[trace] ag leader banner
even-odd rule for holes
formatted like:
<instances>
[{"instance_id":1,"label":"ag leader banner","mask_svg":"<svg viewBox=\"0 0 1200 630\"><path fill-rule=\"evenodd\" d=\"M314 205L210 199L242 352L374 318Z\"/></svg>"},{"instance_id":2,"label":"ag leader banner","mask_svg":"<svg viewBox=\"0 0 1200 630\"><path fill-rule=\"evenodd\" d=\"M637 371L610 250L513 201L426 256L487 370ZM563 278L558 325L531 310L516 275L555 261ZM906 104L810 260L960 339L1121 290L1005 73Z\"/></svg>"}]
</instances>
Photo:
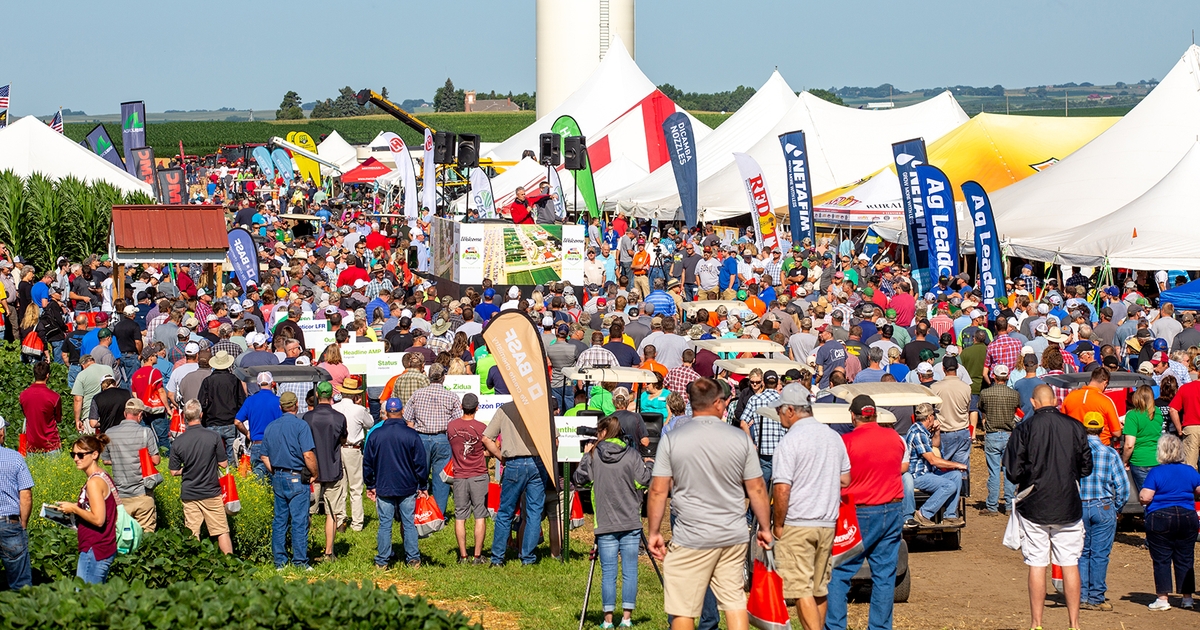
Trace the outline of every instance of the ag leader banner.
<instances>
[{"instance_id":1,"label":"ag leader banner","mask_svg":"<svg viewBox=\"0 0 1200 630\"><path fill-rule=\"evenodd\" d=\"M776 221L765 179L760 166L754 158L748 154L735 152L733 154L746 190L751 212L751 221L755 228L758 242L762 248L774 248L778 246L778 241L776 229Z\"/></svg>"},{"instance_id":2,"label":"ag leader banner","mask_svg":"<svg viewBox=\"0 0 1200 630\"><path fill-rule=\"evenodd\" d=\"M145 104L141 101L121 103L122 138L127 172L137 177L141 178L135 170L132 157L134 150L147 145L145 131Z\"/></svg>"},{"instance_id":3,"label":"ag leader banner","mask_svg":"<svg viewBox=\"0 0 1200 630\"><path fill-rule=\"evenodd\" d=\"M698 176L695 149L695 140L690 120L684 112L676 112L665 119L663 123L664 136L667 140L667 146L679 195L682 213L687 227L694 228L698 220Z\"/></svg>"},{"instance_id":4,"label":"ag leader banner","mask_svg":"<svg viewBox=\"0 0 1200 630\"><path fill-rule=\"evenodd\" d=\"M169 205L181 205L187 203L186 187L183 170L179 168L160 169L157 174L159 203Z\"/></svg>"},{"instance_id":5,"label":"ag leader banner","mask_svg":"<svg viewBox=\"0 0 1200 630\"><path fill-rule=\"evenodd\" d=\"M892 148L901 190L901 194L907 230L909 263L911 267L913 280L916 284L916 295L922 295L932 287L931 273L929 269L929 254L924 215L923 201L915 168L927 161L924 139L918 138L893 144Z\"/></svg>"},{"instance_id":6,"label":"ag leader banner","mask_svg":"<svg viewBox=\"0 0 1200 630\"><path fill-rule=\"evenodd\" d=\"M142 181L148 184L152 187L154 196L158 198L158 183L156 175L156 169L154 157L154 149L147 147L140 147L132 150L127 165L130 170L129 172Z\"/></svg>"},{"instance_id":7,"label":"ag leader banner","mask_svg":"<svg viewBox=\"0 0 1200 630\"><path fill-rule=\"evenodd\" d=\"M554 430L551 413L551 401L545 353L540 336L531 319L523 313L509 309L494 316L482 333L489 349L496 360L496 365L509 389L515 406L507 408L516 414L511 419L525 441L533 447L549 475L552 485L557 487L557 477L555 473Z\"/></svg>"},{"instance_id":8,"label":"ag leader banner","mask_svg":"<svg viewBox=\"0 0 1200 630\"><path fill-rule=\"evenodd\" d=\"M805 136L803 131L795 131L779 135L785 162L785 172L788 184L788 197L792 244L800 244L806 238L815 243L813 208L811 202L811 193Z\"/></svg>"},{"instance_id":9,"label":"ag leader banner","mask_svg":"<svg viewBox=\"0 0 1200 630\"><path fill-rule=\"evenodd\" d=\"M116 151L113 143L106 129L102 124L98 124L89 133L85 139L85 145L93 152L118 168L124 171L126 170L125 164L120 154Z\"/></svg>"},{"instance_id":10,"label":"ag leader banner","mask_svg":"<svg viewBox=\"0 0 1200 630\"><path fill-rule=\"evenodd\" d=\"M939 168L926 164L916 166L917 179L920 187L925 214L925 230L930 263L931 281L936 282L942 277L953 277L958 275L959 244L958 239L957 219L951 185L946 175Z\"/></svg>"},{"instance_id":11,"label":"ag leader banner","mask_svg":"<svg viewBox=\"0 0 1200 630\"><path fill-rule=\"evenodd\" d=\"M961 187L974 228L974 240L977 263L977 284L982 290L984 304L987 308L990 319L995 319L999 314L998 299L1006 296L999 239L989 198L981 185L973 181L967 181Z\"/></svg>"}]
</instances>

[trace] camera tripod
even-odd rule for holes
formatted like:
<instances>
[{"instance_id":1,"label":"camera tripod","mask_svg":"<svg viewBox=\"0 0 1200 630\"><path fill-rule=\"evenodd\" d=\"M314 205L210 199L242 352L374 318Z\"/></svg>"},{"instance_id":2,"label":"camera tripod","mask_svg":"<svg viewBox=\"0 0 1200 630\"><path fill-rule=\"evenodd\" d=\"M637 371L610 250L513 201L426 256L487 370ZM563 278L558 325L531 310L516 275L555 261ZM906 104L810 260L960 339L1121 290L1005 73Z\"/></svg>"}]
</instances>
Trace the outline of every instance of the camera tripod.
<instances>
[{"instance_id":1,"label":"camera tripod","mask_svg":"<svg viewBox=\"0 0 1200 630\"><path fill-rule=\"evenodd\" d=\"M598 544L594 543L589 555L591 562L588 579L585 590L585 596L581 612L579 624L579 630L583 629L594 578L594 573L598 557ZM650 552L648 545L648 539L643 529L640 533L641 539L640 548L645 551L656 574L661 584L663 584L663 577L656 560Z\"/></svg>"}]
</instances>

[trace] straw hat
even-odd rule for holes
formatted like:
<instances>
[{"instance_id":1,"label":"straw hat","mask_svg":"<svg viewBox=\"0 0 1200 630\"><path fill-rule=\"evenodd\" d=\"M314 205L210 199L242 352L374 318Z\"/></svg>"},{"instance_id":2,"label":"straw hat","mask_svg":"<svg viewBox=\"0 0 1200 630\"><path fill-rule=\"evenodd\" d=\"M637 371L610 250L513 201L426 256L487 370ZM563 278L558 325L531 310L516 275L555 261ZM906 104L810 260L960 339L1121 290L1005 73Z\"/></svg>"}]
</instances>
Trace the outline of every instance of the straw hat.
<instances>
[{"instance_id":1,"label":"straw hat","mask_svg":"<svg viewBox=\"0 0 1200 630\"><path fill-rule=\"evenodd\" d=\"M211 358L209 363L211 368L220 370L229 368L233 365L234 357L224 350L218 352Z\"/></svg>"}]
</instances>

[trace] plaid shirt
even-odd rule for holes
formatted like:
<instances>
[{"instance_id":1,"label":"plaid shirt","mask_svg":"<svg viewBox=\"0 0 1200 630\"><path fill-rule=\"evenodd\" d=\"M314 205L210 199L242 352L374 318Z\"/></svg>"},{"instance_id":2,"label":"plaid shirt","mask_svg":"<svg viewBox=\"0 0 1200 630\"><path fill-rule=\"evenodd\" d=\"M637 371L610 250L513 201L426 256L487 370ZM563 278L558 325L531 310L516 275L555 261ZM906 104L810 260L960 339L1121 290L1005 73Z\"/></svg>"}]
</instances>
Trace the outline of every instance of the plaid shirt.
<instances>
[{"instance_id":1,"label":"plaid shirt","mask_svg":"<svg viewBox=\"0 0 1200 630\"><path fill-rule=\"evenodd\" d=\"M1050 386L1056 396L1056 405L1061 408L1062 405L1070 391L1069 389L1056 386L1051 384ZM1060 375L1064 374L1064 370L1050 370L1046 372L1045 376L1056 375Z\"/></svg>"},{"instance_id":2,"label":"plaid shirt","mask_svg":"<svg viewBox=\"0 0 1200 630\"><path fill-rule=\"evenodd\" d=\"M462 417L462 411L460 398L440 383L434 383L416 390L404 409L404 418L420 433L428 434L445 433L450 421Z\"/></svg>"},{"instance_id":3,"label":"plaid shirt","mask_svg":"<svg viewBox=\"0 0 1200 630\"><path fill-rule=\"evenodd\" d=\"M381 290L388 290L389 292L393 290L394 286L390 279L386 278L381 279L372 279L365 288L365 293L366 297L372 300L378 297Z\"/></svg>"},{"instance_id":4,"label":"plaid shirt","mask_svg":"<svg viewBox=\"0 0 1200 630\"><path fill-rule=\"evenodd\" d=\"M169 313L163 313L150 320L147 324L146 337L149 339L153 339L155 331L159 325L165 323L169 317Z\"/></svg>"},{"instance_id":5,"label":"plaid shirt","mask_svg":"<svg viewBox=\"0 0 1200 630\"><path fill-rule=\"evenodd\" d=\"M1005 383L997 383L983 390L980 395L979 408L985 419L984 427L986 432L1004 431L1011 432L1015 426L1015 412L1020 406L1020 395Z\"/></svg>"},{"instance_id":6,"label":"plaid shirt","mask_svg":"<svg viewBox=\"0 0 1200 630\"><path fill-rule=\"evenodd\" d=\"M209 305L202 301L198 300L194 310L194 314L201 324L206 324L208 316L213 314L213 310Z\"/></svg>"},{"instance_id":7,"label":"plaid shirt","mask_svg":"<svg viewBox=\"0 0 1200 630\"><path fill-rule=\"evenodd\" d=\"M1184 365L1174 360L1168 360L1168 370L1163 374L1155 374L1153 377L1157 385L1161 383L1161 378L1168 373L1172 375L1176 378L1179 385L1190 383L1191 379L1187 369Z\"/></svg>"},{"instance_id":8,"label":"plaid shirt","mask_svg":"<svg viewBox=\"0 0 1200 630\"><path fill-rule=\"evenodd\" d=\"M1129 494L1128 482L1123 464L1116 450L1103 444L1097 435L1089 435L1087 439L1092 456L1093 464L1092 473L1080 481L1080 499L1085 500L1107 500L1119 506L1124 504Z\"/></svg>"},{"instance_id":9,"label":"plaid shirt","mask_svg":"<svg viewBox=\"0 0 1200 630\"><path fill-rule=\"evenodd\" d=\"M187 342L179 343L168 349L167 360L173 363L178 363L186 358L185 350Z\"/></svg>"},{"instance_id":10,"label":"plaid shirt","mask_svg":"<svg viewBox=\"0 0 1200 630\"><path fill-rule=\"evenodd\" d=\"M764 407L775 407L779 402L781 395L778 390L768 389L749 398L740 418L742 422L751 424L751 436L758 446L759 454L763 456L773 456L775 450L786 431L778 421L758 414L757 409Z\"/></svg>"},{"instance_id":11,"label":"plaid shirt","mask_svg":"<svg viewBox=\"0 0 1200 630\"><path fill-rule=\"evenodd\" d=\"M215 357L217 352L224 351L234 358L236 359L243 351L239 345L227 339L222 339L212 346L212 352Z\"/></svg>"},{"instance_id":12,"label":"plaid shirt","mask_svg":"<svg viewBox=\"0 0 1200 630\"><path fill-rule=\"evenodd\" d=\"M778 286L781 284L782 270L782 262L774 262L773 260L769 260L764 267L764 274L771 278L773 286Z\"/></svg>"},{"instance_id":13,"label":"plaid shirt","mask_svg":"<svg viewBox=\"0 0 1200 630\"><path fill-rule=\"evenodd\" d=\"M933 452L931 434L923 423L914 423L909 430L905 438L909 448L910 456L910 471L914 477L935 473L934 469L922 455Z\"/></svg>"},{"instance_id":14,"label":"plaid shirt","mask_svg":"<svg viewBox=\"0 0 1200 630\"><path fill-rule=\"evenodd\" d=\"M607 349L600 346L591 346L580 354L575 363L574 367L579 368L593 367L599 365L607 365L616 367L620 364L613 353Z\"/></svg>"},{"instance_id":15,"label":"plaid shirt","mask_svg":"<svg viewBox=\"0 0 1200 630\"><path fill-rule=\"evenodd\" d=\"M397 378L394 386L392 396L402 401L406 408L411 398L416 391L429 385L430 383L425 373L420 369L408 369Z\"/></svg>"},{"instance_id":16,"label":"plaid shirt","mask_svg":"<svg viewBox=\"0 0 1200 630\"><path fill-rule=\"evenodd\" d=\"M313 387L313 383L309 382L286 382L277 384L276 394L280 394L290 391L296 395L298 403L297 411L295 415L299 416L303 416L309 409L306 399L307 394Z\"/></svg>"},{"instance_id":17,"label":"plaid shirt","mask_svg":"<svg viewBox=\"0 0 1200 630\"><path fill-rule=\"evenodd\" d=\"M690 404L687 392L687 385L702 377L689 365L684 364L677 367L669 369L664 379L664 387L669 391L679 394L684 400L686 404Z\"/></svg>"},{"instance_id":18,"label":"plaid shirt","mask_svg":"<svg viewBox=\"0 0 1200 630\"><path fill-rule=\"evenodd\" d=\"M426 345L433 351L438 354L449 351L452 345L454 335L452 327L451 331L439 336L428 336Z\"/></svg>"},{"instance_id":19,"label":"plaid shirt","mask_svg":"<svg viewBox=\"0 0 1200 630\"><path fill-rule=\"evenodd\" d=\"M1002 364L1011 369L1017 366L1021 359L1022 343L1007 333L996 337L987 347L984 364L984 369L990 373L991 368L998 364Z\"/></svg>"}]
</instances>

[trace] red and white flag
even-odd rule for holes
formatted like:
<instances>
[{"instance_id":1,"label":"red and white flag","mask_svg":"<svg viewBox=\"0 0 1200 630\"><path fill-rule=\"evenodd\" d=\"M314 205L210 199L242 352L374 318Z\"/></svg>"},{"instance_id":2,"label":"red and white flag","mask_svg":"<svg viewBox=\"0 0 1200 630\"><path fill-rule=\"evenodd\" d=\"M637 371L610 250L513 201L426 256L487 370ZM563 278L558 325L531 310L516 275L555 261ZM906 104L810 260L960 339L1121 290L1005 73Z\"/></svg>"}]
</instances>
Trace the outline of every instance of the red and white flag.
<instances>
[{"instance_id":1,"label":"red and white flag","mask_svg":"<svg viewBox=\"0 0 1200 630\"><path fill-rule=\"evenodd\" d=\"M61 134L64 132L63 121L63 117L61 107L50 122L49 126L55 131Z\"/></svg>"}]
</instances>

